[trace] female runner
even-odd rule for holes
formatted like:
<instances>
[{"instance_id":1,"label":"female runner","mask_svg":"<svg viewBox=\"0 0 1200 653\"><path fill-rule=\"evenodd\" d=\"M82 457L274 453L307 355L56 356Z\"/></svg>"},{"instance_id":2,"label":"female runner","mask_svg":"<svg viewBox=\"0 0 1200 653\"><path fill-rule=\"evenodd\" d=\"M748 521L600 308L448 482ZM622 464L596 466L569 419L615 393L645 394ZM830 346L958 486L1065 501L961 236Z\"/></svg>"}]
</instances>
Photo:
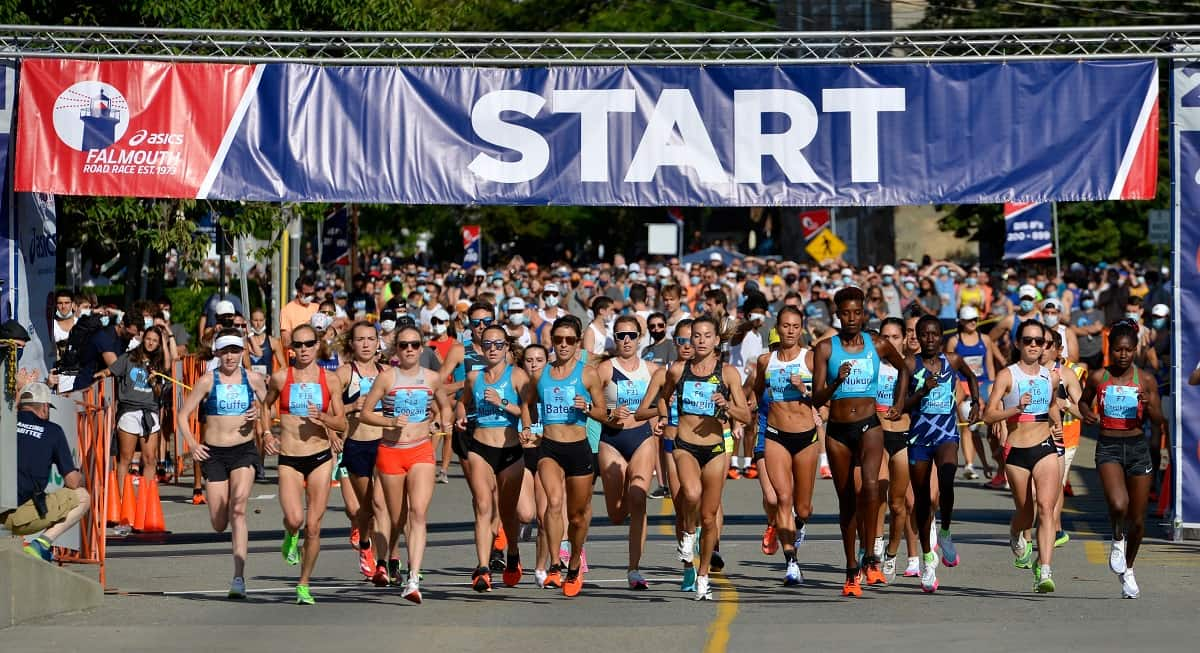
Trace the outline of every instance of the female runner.
<instances>
[{"instance_id":1,"label":"female runner","mask_svg":"<svg viewBox=\"0 0 1200 653\"><path fill-rule=\"evenodd\" d=\"M634 416L638 406L646 396L650 380L659 367L638 357L638 348L642 332L641 322L634 315L623 315L616 319L613 329L616 356L597 365L597 372L602 384L607 410L606 420L601 420L602 429L598 457L609 519L614 524L621 524L629 517L627 582L632 590L643 590L649 586L639 569L646 538L646 497L658 452L658 444L648 420L639 420Z\"/></svg>"},{"instance_id":2,"label":"female runner","mask_svg":"<svg viewBox=\"0 0 1200 653\"><path fill-rule=\"evenodd\" d=\"M860 509L872 518L864 520L862 539L864 546L873 546L877 528L875 516L880 503L878 479L884 448L883 430L876 414L876 401L879 365L883 360L897 369L904 369L904 360L891 344L881 339L877 342L864 332L863 291L856 287L846 287L835 294L836 313L841 325L835 336L816 345L814 357L814 389L812 400L814 406L830 405L826 444L839 501L839 519L846 562L846 578L842 592L844 596L862 596L859 578L859 562L856 558L855 525L856 512ZM901 375L895 393L895 405L883 415L890 420L898 419L907 397L908 375ZM864 557L866 582L870 585L887 583L878 559L874 554ZM856 461L862 466L862 486L856 497L853 469Z\"/></svg>"},{"instance_id":3,"label":"female runner","mask_svg":"<svg viewBox=\"0 0 1200 653\"><path fill-rule=\"evenodd\" d=\"M297 604L315 605L309 589L309 581L320 551L321 522L326 508L335 456L342 448L342 438L337 434L346 430L340 380L315 363L320 341L316 330L308 324L301 324L291 331L291 344L295 357L291 365L271 375L264 404L269 405L279 399L280 437L266 437L267 453L279 453L279 499L284 515L285 534L281 549L285 561L290 565L301 563L297 545L301 526L306 528L300 577L296 588ZM267 413L262 411L263 432L269 432ZM307 519L304 511L306 497L308 510Z\"/></svg>"},{"instance_id":4,"label":"female runner","mask_svg":"<svg viewBox=\"0 0 1200 653\"><path fill-rule=\"evenodd\" d=\"M887 475L886 490L891 517L889 536L883 559L882 570L888 583L892 583L897 573L897 557L902 538L906 541L909 558L905 575L912 568L918 576L920 557L914 555L918 546L916 533L912 525L908 503L911 492L908 451L911 419L907 412L894 420L887 419L887 412L894 404L895 390L899 376L898 370L887 363L881 363L876 400L876 409L884 430L884 451ZM889 342L907 361L905 341L905 323L901 318L890 317L883 320L880 331L881 337ZM881 533L884 507L882 501L877 523ZM883 478L881 469L881 485L885 482ZM881 487L881 494L886 491Z\"/></svg>"},{"instance_id":5,"label":"female runner","mask_svg":"<svg viewBox=\"0 0 1200 653\"><path fill-rule=\"evenodd\" d=\"M1101 425L1095 456L1109 510L1112 533L1109 561L1110 569L1121 578L1123 598L1137 599L1141 594L1134 575L1134 564L1144 533L1145 508L1154 469L1142 425L1148 416L1156 435L1167 428L1154 375L1134 365L1138 344L1138 326L1128 321L1120 321L1111 328L1109 335L1110 365L1090 373L1079 404L1085 422Z\"/></svg>"},{"instance_id":6,"label":"female runner","mask_svg":"<svg viewBox=\"0 0 1200 653\"><path fill-rule=\"evenodd\" d=\"M1010 545L1015 556L1014 567L1033 568L1033 545L1025 540L1024 531L1033 526L1036 500L1038 526L1037 532L1039 565L1034 570L1036 592L1055 592L1056 586L1051 574L1051 564L1056 530L1054 508L1062 489L1060 465L1055 439L1061 436L1062 423L1059 402L1051 401L1052 393L1059 383L1058 375L1039 364L1046 341L1046 330L1040 322L1027 320L1018 324L1016 346L1020 357L1018 361L998 372L985 416L987 424L1006 422L1006 433L1002 432L1003 444L1007 451L1004 460L1006 474L1016 508L1010 524Z\"/></svg>"},{"instance_id":7,"label":"female runner","mask_svg":"<svg viewBox=\"0 0 1200 653\"><path fill-rule=\"evenodd\" d=\"M536 541L535 580L538 587L544 588L547 577L547 570L551 553L551 544L548 538L545 513L547 502L545 490L537 477L538 462L540 458L539 449L528 441L523 441L525 469L525 479L522 484L522 502L526 501L524 494L528 491L532 493L535 507L534 512L539 521ZM531 383L536 384L548 362L548 352L542 345L534 344L525 348L521 357L521 365ZM542 416L539 408L531 413L528 428L535 437L539 437L543 432Z\"/></svg>"},{"instance_id":8,"label":"female runner","mask_svg":"<svg viewBox=\"0 0 1200 653\"><path fill-rule=\"evenodd\" d=\"M391 518L388 549L396 552L400 533L403 527L408 555L408 577L401 596L414 603L421 604L420 580L427 529L427 515L435 484L435 462L431 436L432 402L436 402L437 413L443 423L452 412L448 389L444 387L439 374L420 366L420 355L423 345L420 331L414 326L405 326L395 332L394 350L398 358L398 366L380 371L362 404L360 419L364 424L383 428L376 458L374 482L382 488L387 514Z\"/></svg>"}]
</instances>

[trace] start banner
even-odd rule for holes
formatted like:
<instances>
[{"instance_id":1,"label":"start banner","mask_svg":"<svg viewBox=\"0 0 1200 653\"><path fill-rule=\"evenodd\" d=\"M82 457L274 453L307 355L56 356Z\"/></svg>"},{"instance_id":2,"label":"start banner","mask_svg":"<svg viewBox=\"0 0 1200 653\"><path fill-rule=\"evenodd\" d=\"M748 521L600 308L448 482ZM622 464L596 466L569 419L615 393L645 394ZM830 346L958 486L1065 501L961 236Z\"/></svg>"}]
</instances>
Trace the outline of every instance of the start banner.
<instances>
[{"instance_id":1,"label":"start banner","mask_svg":"<svg viewBox=\"0 0 1200 653\"><path fill-rule=\"evenodd\" d=\"M29 60L22 63L16 166L16 190L76 194L245 200L449 204L701 206L775 205L812 206L1066 201L1152 198L1156 186L1158 137L1156 62L1134 60L1050 62L783 66L652 66L513 68L322 66L291 64L238 65Z\"/></svg>"}]
</instances>

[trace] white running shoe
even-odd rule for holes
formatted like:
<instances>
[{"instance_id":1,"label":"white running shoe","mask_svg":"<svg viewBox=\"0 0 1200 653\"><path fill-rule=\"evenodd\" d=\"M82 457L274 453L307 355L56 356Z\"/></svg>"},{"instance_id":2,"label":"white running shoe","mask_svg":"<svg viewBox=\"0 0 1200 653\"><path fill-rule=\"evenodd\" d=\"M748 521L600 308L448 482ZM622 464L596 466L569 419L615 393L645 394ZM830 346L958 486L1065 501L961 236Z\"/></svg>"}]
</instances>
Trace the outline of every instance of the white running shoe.
<instances>
[{"instance_id":1,"label":"white running shoe","mask_svg":"<svg viewBox=\"0 0 1200 653\"><path fill-rule=\"evenodd\" d=\"M796 531L796 536L794 542L794 546L798 552L800 548L804 543L806 539L806 534L807 524L806 524Z\"/></svg>"},{"instance_id":2,"label":"white running shoe","mask_svg":"<svg viewBox=\"0 0 1200 653\"><path fill-rule=\"evenodd\" d=\"M885 550L883 557L882 570L889 585L893 583L897 573L897 556L887 556Z\"/></svg>"},{"instance_id":3,"label":"white running shoe","mask_svg":"<svg viewBox=\"0 0 1200 653\"><path fill-rule=\"evenodd\" d=\"M401 595L405 599L417 604L422 603L422 597L419 586L419 578L415 575L410 575L410 576Z\"/></svg>"},{"instance_id":4,"label":"white running shoe","mask_svg":"<svg viewBox=\"0 0 1200 653\"><path fill-rule=\"evenodd\" d=\"M545 584L548 574L546 570L542 569L535 569L535 583L538 588L545 588Z\"/></svg>"},{"instance_id":5,"label":"white running shoe","mask_svg":"<svg viewBox=\"0 0 1200 653\"><path fill-rule=\"evenodd\" d=\"M885 545L883 536L877 536L874 541L873 553L876 558L882 558L884 554L885 550Z\"/></svg>"},{"instance_id":6,"label":"white running shoe","mask_svg":"<svg viewBox=\"0 0 1200 653\"><path fill-rule=\"evenodd\" d=\"M696 533L690 533L684 532L678 544L677 551L677 555L680 562L688 563L693 561L695 553L694 549L696 541Z\"/></svg>"},{"instance_id":7,"label":"white running shoe","mask_svg":"<svg viewBox=\"0 0 1200 653\"><path fill-rule=\"evenodd\" d=\"M709 580L708 576L696 576L696 591L695 600L699 601L706 600L712 600L712 594L709 585Z\"/></svg>"},{"instance_id":8,"label":"white running shoe","mask_svg":"<svg viewBox=\"0 0 1200 653\"><path fill-rule=\"evenodd\" d=\"M638 570L632 570L627 572L627 581L631 589L636 590L644 590L648 588L648 584L645 578L640 573Z\"/></svg>"},{"instance_id":9,"label":"white running shoe","mask_svg":"<svg viewBox=\"0 0 1200 653\"><path fill-rule=\"evenodd\" d=\"M1140 597L1140 589L1137 584L1133 568L1127 568L1125 572L1120 576L1122 583L1122 598L1136 599Z\"/></svg>"},{"instance_id":10,"label":"white running shoe","mask_svg":"<svg viewBox=\"0 0 1200 653\"><path fill-rule=\"evenodd\" d=\"M921 573L921 586L924 593L933 593L938 589L939 585L936 575L936 560L934 564L924 564Z\"/></svg>"},{"instance_id":11,"label":"white running shoe","mask_svg":"<svg viewBox=\"0 0 1200 653\"><path fill-rule=\"evenodd\" d=\"M801 569L796 561L788 561L784 581L784 586L796 586L801 584L804 579Z\"/></svg>"},{"instance_id":12,"label":"white running shoe","mask_svg":"<svg viewBox=\"0 0 1200 653\"><path fill-rule=\"evenodd\" d=\"M904 573L904 577L917 577L921 575L920 568L920 557L914 556L907 558L907 564Z\"/></svg>"},{"instance_id":13,"label":"white running shoe","mask_svg":"<svg viewBox=\"0 0 1200 653\"><path fill-rule=\"evenodd\" d=\"M246 588L244 578L240 577L234 577L231 582L228 593L228 597L232 599L246 599Z\"/></svg>"},{"instance_id":14,"label":"white running shoe","mask_svg":"<svg viewBox=\"0 0 1200 653\"><path fill-rule=\"evenodd\" d=\"M1125 573L1127 569L1126 560L1126 539L1112 541L1110 550L1109 561L1110 570L1114 573L1119 575Z\"/></svg>"}]
</instances>

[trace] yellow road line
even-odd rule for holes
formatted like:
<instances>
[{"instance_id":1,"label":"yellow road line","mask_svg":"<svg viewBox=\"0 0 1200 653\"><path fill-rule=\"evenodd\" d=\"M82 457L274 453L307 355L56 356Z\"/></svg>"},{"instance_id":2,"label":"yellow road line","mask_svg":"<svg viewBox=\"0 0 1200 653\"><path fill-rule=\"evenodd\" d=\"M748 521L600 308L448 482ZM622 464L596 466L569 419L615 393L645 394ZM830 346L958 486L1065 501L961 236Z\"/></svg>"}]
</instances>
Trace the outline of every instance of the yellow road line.
<instances>
[{"instance_id":1,"label":"yellow road line","mask_svg":"<svg viewBox=\"0 0 1200 653\"><path fill-rule=\"evenodd\" d=\"M660 501L659 516L668 516L674 514L674 508L672 500L669 496ZM658 534L668 536L674 537L675 531L674 525L670 523L663 523L658 526Z\"/></svg>"}]
</instances>

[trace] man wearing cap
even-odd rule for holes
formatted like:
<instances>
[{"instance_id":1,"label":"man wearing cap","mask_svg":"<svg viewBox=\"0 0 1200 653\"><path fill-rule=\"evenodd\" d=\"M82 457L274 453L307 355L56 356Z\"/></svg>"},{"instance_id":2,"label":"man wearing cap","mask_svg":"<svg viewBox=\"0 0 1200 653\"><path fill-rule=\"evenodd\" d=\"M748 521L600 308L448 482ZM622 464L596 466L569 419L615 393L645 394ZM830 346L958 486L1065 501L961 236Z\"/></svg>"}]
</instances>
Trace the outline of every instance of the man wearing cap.
<instances>
[{"instance_id":1,"label":"man wearing cap","mask_svg":"<svg viewBox=\"0 0 1200 653\"><path fill-rule=\"evenodd\" d=\"M19 389L16 429L17 439L17 462L18 508L0 514L0 522L15 535L28 535L44 531L40 536L26 543L24 550L29 555L51 562L53 542L81 520L90 508L90 496L82 486L83 478L77 469L63 429L49 419L51 391L44 383L32 382ZM63 488L47 494L46 487L53 464L63 478Z\"/></svg>"},{"instance_id":2,"label":"man wearing cap","mask_svg":"<svg viewBox=\"0 0 1200 653\"><path fill-rule=\"evenodd\" d=\"M891 265L884 265L881 270L880 288L887 308L888 317L902 317L901 294L898 287L896 277L896 269Z\"/></svg>"},{"instance_id":3,"label":"man wearing cap","mask_svg":"<svg viewBox=\"0 0 1200 653\"><path fill-rule=\"evenodd\" d=\"M550 282L543 286L540 295L542 308L536 314L532 321L537 343L548 344L550 329L554 321L568 314L567 310L560 305L562 298L560 287L557 283Z\"/></svg>"},{"instance_id":4,"label":"man wearing cap","mask_svg":"<svg viewBox=\"0 0 1200 653\"><path fill-rule=\"evenodd\" d=\"M1003 342L1014 343L1017 339L1017 333L1022 322L1029 320L1041 321L1041 315L1038 309L1037 301L1039 294L1034 285L1026 284L1019 287L1018 292L1018 301L1015 313L1006 316L990 331L989 335L993 341L998 343ZM1019 355L1018 348L1013 347L1012 354L1014 361Z\"/></svg>"},{"instance_id":5,"label":"man wearing cap","mask_svg":"<svg viewBox=\"0 0 1200 653\"><path fill-rule=\"evenodd\" d=\"M280 310L280 338L285 349L291 346L291 330L303 324L309 324L313 314L318 311L319 305L315 300L315 285L311 277L299 277L296 282L295 297Z\"/></svg>"},{"instance_id":6,"label":"man wearing cap","mask_svg":"<svg viewBox=\"0 0 1200 653\"><path fill-rule=\"evenodd\" d=\"M203 313L200 319L197 333L203 334L207 328L211 328L216 325L219 312L217 308L224 303L228 303L232 308L227 312L242 314L243 307L239 298L235 295L230 293L227 286L222 292L210 295L205 304Z\"/></svg>"},{"instance_id":7,"label":"man wearing cap","mask_svg":"<svg viewBox=\"0 0 1200 653\"><path fill-rule=\"evenodd\" d=\"M1104 314L1096 306L1096 300L1094 294L1089 290L1083 290L1080 294L1080 307L1071 313L1071 330L1076 338L1078 361L1086 365L1089 370L1096 370L1103 366L1103 350Z\"/></svg>"},{"instance_id":8,"label":"man wearing cap","mask_svg":"<svg viewBox=\"0 0 1200 653\"><path fill-rule=\"evenodd\" d=\"M526 305L523 299L519 297L509 298L505 311L506 330L510 338L514 339L521 347L525 347L533 343L533 333L527 325L528 319L526 312Z\"/></svg>"},{"instance_id":9,"label":"man wearing cap","mask_svg":"<svg viewBox=\"0 0 1200 653\"><path fill-rule=\"evenodd\" d=\"M1050 298L1043 301L1041 313L1042 322L1046 327L1059 333L1063 340L1062 355L1064 359L1073 362L1079 362L1078 347L1078 342L1074 332L1065 324L1061 322L1062 312L1062 303L1056 298Z\"/></svg>"}]
</instances>

